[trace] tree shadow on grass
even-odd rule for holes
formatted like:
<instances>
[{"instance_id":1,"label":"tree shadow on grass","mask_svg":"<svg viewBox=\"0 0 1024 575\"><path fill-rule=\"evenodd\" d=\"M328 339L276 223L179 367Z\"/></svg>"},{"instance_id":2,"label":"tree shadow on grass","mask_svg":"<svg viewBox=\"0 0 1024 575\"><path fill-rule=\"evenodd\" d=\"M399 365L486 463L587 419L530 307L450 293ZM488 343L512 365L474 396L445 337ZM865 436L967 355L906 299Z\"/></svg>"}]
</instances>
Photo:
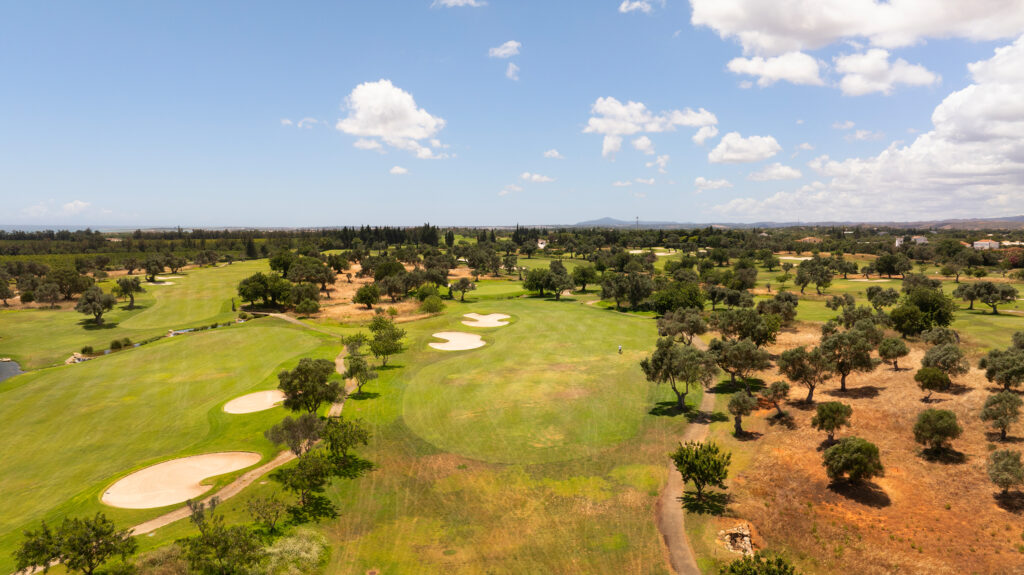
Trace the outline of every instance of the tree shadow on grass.
<instances>
[{"instance_id":1,"label":"tree shadow on grass","mask_svg":"<svg viewBox=\"0 0 1024 575\"><path fill-rule=\"evenodd\" d=\"M85 319L78 322L78 325L82 326L85 330L90 331L103 330L116 328L119 324L116 322L105 321L99 325L92 319Z\"/></svg>"},{"instance_id":2,"label":"tree shadow on grass","mask_svg":"<svg viewBox=\"0 0 1024 575\"><path fill-rule=\"evenodd\" d=\"M851 482L847 480L833 482L829 484L828 489L842 496L867 506L878 508L883 508L891 505L891 500L887 494L876 484L872 482Z\"/></svg>"},{"instance_id":3,"label":"tree shadow on grass","mask_svg":"<svg viewBox=\"0 0 1024 575\"><path fill-rule=\"evenodd\" d=\"M716 422L720 422L729 421L729 416L722 412L707 412L699 410L692 410L687 412L686 416L688 423L709 424Z\"/></svg>"},{"instance_id":4,"label":"tree shadow on grass","mask_svg":"<svg viewBox=\"0 0 1024 575\"><path fill-rule=\"evenodd\" d=\"M948 465L953 464L962 464L967 461L967 457L965 453L956 450L950 447L942 447L938 448L926 448L921 451L921 456L929 462L940 463Z\"/></svg>"},{"instance_id":5,"label":"tree shadow on grass","mask_svg":"<svg viewBox=\"0 0 1024 575\"><path fill-rule=\"evenodd\" d=\"M133 307L129 308L128 304L125 304L117 309L124 311L134 311L147 309L150 306L141 305L137 304Z\"/></svg>"},{"instance_id":6,"label":"tree shadow on grass","mask_svg":"<svg viewBox=\"0 0 1024 575\"><path fill-rule=\"evenodd\" d=\"M793 430L797 428L795 420L791 415L784 411L781 415L776 412L776 413L767 418L769 425L776 426L782 426L790 430Z\"/></svg>"},{"instance_id":7,"label":"tree shadow on grass","mask_svg":"<svg viewBox=\"0 0 1024 575\"><path fill-rule=\"evenodd\" d=\"M754 441L760 438L763 434L759 432L753 431L745 431L740 434L734 434L734 438L739 441L744 442L750 441Z\"/></svg>"},{"instance_id":8,"label":"tree shadow on grass","mask_svg":"<svg viewBox=\"0 0 1024 575\"><path fill-rule=\"evenodd\" d=\"M730 497L728 493L720 492L705 492L702 499L698 499L695 492L684 492L683 496L678 498L683 508L689 513L715 515L719 516L724 514L730 501Z\"/></svg>"},{"instance_id":9,"label":"tree shadow on grass","mask_svg":"<svg viewBox=\"0 0 1024 575\"><path fill-rule=\"evenodd\" d=\"M1009 436L1003 441L999 432L986 432L985 434L986 440L992 443L1003 444L1013 444L1024 443L1024 437Z\"/></svg>"},{"instance_id":10,"label":"tree shadow on grass","mask_svg":"<svg viewBox=\"0 0 1024 575\"><path fill-rule=\"evenodd\" d=\"M828 390L823 393L832 397L839 397L853 399L871 399L876 397L887 388L867 385L854 388L848 388L846 392L839 390Z\"/></svg>"},{"instance_id":11,"label":"tree shadow on grass","mask_svg":"<svg viewBox=\"0 0 1024 575\"><path fill-rule=\"evenodd\" d=\"M357 391L346 396L346 399L349 399L359 401L373 399L377 398L381 395L377 392Z\"/></svg>"},{"instance_id":12,"label":"tree shadow on grass","mask_svg":"<svg viewBox=\"0 0 1024 575\"><path fill-rule=\"evenodd\" d=\"M792 401L788 403L792 408L802 411L814 411L816 408L816 403L812 401L810 402L803 400L798 400L796 401Z\"/></svg>"},{"instance_id":13,"label":"tree shadow on grass","mask_svg":"<svg viewBox=\"0 0 1024 575\"><path fill-rule=\"evenodd\" d=\"M1006 511L1016 514L1020 514L1024 513L1024 492L1016 491L1017 492L999 493L994 494L993 497L999 507Z\"/></svg>"},{"instance_id":14,"label":"tree shadow on grass","mask_svg":"<svg viewBox=\"0 0 1024 575\"><path fill-rule=\"evenodd\" d=\"M971 392L974 388L963 384L953 383L950 387L945 393L958 396Z\"/></svg>"},{"instance_id":15,"label":"tree shadow on grass","mask_svg":"<svg viewBox=\"0 0 1024 575\"><path fill-rule=\"evenodd\" d=\"M355 479L364 475L374 470L376 466L371 462L361 458L354 454L350 454L338 459L335 465L335 470L334 474L338 477L345 479Z\"/></svg>"},{"instance_id":16,"label":"tree shadow on grass","mask_svg":"<svg viewBox=\"0 0 1024 575\"><path fill-rule=\"evenodd\" d=\"M307 502L305 506L296 505L288 507L289 523L296 525L312 522L317 522L322 519L332 519L338 517L337 510L328 498L322 495L316 494L312 494L307 497Z\"/></svg>"}]
</instances>

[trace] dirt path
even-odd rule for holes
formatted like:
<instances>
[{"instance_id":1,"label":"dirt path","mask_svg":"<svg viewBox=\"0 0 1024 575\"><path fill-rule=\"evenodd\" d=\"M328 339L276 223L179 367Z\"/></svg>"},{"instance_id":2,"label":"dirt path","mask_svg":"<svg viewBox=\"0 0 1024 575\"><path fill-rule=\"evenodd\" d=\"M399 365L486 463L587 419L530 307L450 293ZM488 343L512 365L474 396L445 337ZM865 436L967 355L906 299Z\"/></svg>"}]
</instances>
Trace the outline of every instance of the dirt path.
<instances>
[{"instance_id":1,"label":"dirt path","mask_svg":"<svg viewBox=\"0 0 1024 575\"><path fill-rule=\"evenodd\" d=\"M259 478L297 458L291 451L286 450L280 453L270 461L245 473L223 488L203 500L207 504L214 496L223 501L235 496ZM132 527L133 536L148 533L177 521L188 517L190 513L188 507L182 507L158 517ZM344 396L340 401L331 405L328 416L336 417L341 415L345 401ZM335 360L336 370L339 375L345 371L343 360L346 354L344 347ZM279 314L272 315L322 333L326 332L307 325L293 318ZM346 396L355 389L355 382L346 380L345 389Z\"/></svg>"},{"instance_id":2,"label":"dirt path","mask_svg":"<svg viewBox=\"0 0 1024 575\"><path fill-rule=\"evenodd\" d=\"M669 478L656 503L656 521L665 546L665 551L672 571L679 575L702 575L685 532L685 513L680 502L685 487L681 476L672 463L668 463ZM705 415L688 424L679 441L703 441L707 434L715 404L716 395L705 389L699 409ZM706 348L706 343L694 337L694 343L697 347Z\"/></svg>"}]
</instances>

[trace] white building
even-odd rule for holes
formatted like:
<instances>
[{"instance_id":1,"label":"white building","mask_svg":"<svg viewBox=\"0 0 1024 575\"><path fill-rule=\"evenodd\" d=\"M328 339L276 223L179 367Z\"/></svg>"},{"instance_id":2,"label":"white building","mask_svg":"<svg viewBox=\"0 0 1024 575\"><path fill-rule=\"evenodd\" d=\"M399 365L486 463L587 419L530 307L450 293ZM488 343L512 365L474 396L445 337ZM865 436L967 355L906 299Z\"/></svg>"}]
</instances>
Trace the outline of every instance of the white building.
<instances>
[{"instance_id":1,"label":"white building","mask_svg":"<svg viewBox=\"0 0 1024 575\"><path fill-rule=\"evenodd\" d=\"M543 239L538 239L537 241L537 245L538 249L545 250L548 244L547 240Z\"/></svg>"},{"instance_id":2,"label":"white building","mask_svg":"<svg viewBox=\"0 0 1024 575\"><path fill-rule=\"evenodd\" d=\"M1000 249L1000 242L986 239L987 240L978 240L973 243L973 248L976 250L983 250Z\"/></svg>"}]
</instances>

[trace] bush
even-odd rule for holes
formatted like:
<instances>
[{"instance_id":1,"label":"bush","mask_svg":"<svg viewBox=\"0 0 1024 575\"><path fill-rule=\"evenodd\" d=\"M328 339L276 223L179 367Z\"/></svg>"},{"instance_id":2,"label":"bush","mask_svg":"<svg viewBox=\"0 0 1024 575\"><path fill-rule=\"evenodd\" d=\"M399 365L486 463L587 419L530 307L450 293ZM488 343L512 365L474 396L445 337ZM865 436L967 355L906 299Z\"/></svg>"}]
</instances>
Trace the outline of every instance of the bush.
<instances>
[{"instance_id":1,"label":"bush","mask_svg":"<svg viewBox=\"0 0 1024 575\"><path fill-rule=\"evenodd\" d=\"M417 289L417 297L419 301L423 302L431 296L438 296L440 295L437 287L432 284L425 284Z\"/></svg>"},{"instance_id":2,"label":"bush","mask_svg":"<svg viewBox=\"0 0 1024 575\"><path fill-rule=\"evenodd\" d=\"M928 394L924 400L928 400L935 391L943 392L948 391L951 386L951 381L949 377L946 373L935 367L922 367L916 373L914 379L918 384L922 391L926 391Z\"/></svg>"},{"instance_id":3,"label":"bush","mask_svg":"<svg viewBox=\"0 0 1024 575\"><path fill-rule=\"evenodd\" d=\"M85 355L92 355L94 352L94 348L91 346L84 346L81 350L80 354Z\"/></svg>"},{"instance_id":4,"label":"bush","mask_svg":"<svg viewBox=\"0 0 1024 575\"><path fill-rule=\"evenodd\" d=\"M445 304L438 295L431 295L424 299L420 307L420 310L425 313L429 313L433 314L442 312L445 308Z\"/></svg>"},{"instance_id":5,"label":"bush","mask_svg":"<svg viewBox=\"0 0 1024 575\"><path fill-rule=\"evenodd\" d=\"M302 315L310 315L315 313L319 311L320 307L318 303L310 299L305 299L296 306L295 311Z\"/></svg>"},{"instance_id":6,"label":"bush","mask_svg":"<svg viewBox=\"0 0 1024 575\"><path fill-rule=\"evenodd\" d=\"M269 575L287 575L316 572L317 568L322 565L327 556L328 545L325 537L311 528L299 528L292 535L279 539L266 549L266 557L265 570L260 571Z\"/></svg>"},{"instance_id":7,"label":"bush","mask_svg":"<svg viewBox=\"0 0 1024 575\"><path fill-rule=\"evenodd\" d=\"M25 290L20 292L20 301L23 303L31 303L35 301L34 293L29 290Z\"/></svg>"},{"instance_id":8,"label":"bush","mask_svg":"<svg viewBox=\"0 0 1024 575\"><path fill-rule=\"evenodd\" d=\"M397 316L399 312L398 312L397 308L391 306L387 308L386 312L389 316L393 317Z\"/></svg>"},{"instance_id":9,"label":"bush","mask_svg":"<svg viewBox=\"0 0 1024 575\"><path fill-rule=\"evenodd\" d=\"M242 312L237 315L238 319L245 320L249 320L252 316L247 312Z\"/></svg>"},{"instance_id":10,"label":"bush","mask_svg":"<svg viewBox=\"0 0 1024 575\"><path fill-rule=\"evenodd\" d=\"M122 344L120 340L113 340L110 344L110 349L113 351L117 351L121 349L122 348Z\"/></svg>"},{"instance_id":11,"label":"bush","mask_svg":"<svg viewBox=\"0 0 1024 575\"><path fill-rule=\"evenodd\" d=\"M785 560L779 557L770 558L759 551L754 555L737 559L720 569L719 575L797 575L795 568Z\"/></svg>"},{"instance_id":12,"label":"bush","mask_svg":"<svg viewBox=\"0 0 1024 575\"><path fill-rule=\"evenodd\" d=\"M881 464L878 447L863 439L851 436L843 439L825 451L823 457L823 464L829 478L834 481L848 477L849 481L855 483L878 476L884 476L884 468Z\"/></svg>"},{"instance_id":13,"label":"bush","mask_svg":"<svg viewBox=\"0 0 1024 575\"><path fill-rule=\"evenodd\" d=\"M130 338L126 337L121 340L122 347L124 348L128 348L133 346L133 344Z\"/></svg>"},{"instance_id":14,"label":"bush","mask_svg":"<svg viewBox=\"0 0 1024 575\"><path fill-rule=\"evenodd\" d=\"M948 441L959 437L963 431L957 420L956 416L953 412L948 410L929 409L920 413L913 430L915 441L928 447L935 452L945 449Z\"/></svg>"}]
</instances>

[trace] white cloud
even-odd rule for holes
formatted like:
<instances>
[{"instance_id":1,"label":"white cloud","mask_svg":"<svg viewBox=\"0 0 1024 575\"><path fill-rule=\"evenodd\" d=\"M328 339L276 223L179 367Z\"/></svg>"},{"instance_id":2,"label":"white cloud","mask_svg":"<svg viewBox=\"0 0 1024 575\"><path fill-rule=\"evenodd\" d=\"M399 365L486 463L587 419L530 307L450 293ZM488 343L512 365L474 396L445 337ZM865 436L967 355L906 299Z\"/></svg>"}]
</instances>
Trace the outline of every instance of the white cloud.
<instances>
[{"instance_id":1,"label":"white cloud","mask_svg":"<svg viewBox=\"0 0 1024 575\"><path fill-rule=\"evenodd\" d=\"M825 84L820 75L819 62L810 55L800 52L789 52L779 56L766 58L761 57L743 58L736 58L727 63L727 67L732 73L754 76L758 77L757 84L761 87L769 86L780 80L800 85L811 85L820 86Z\"/></svg>"},{"instance_id":2,"label":"white cloud","mask_svg":"<svg viewBox=\"0 0 1024 575\"><path fill-rule=\"evenodd\" d=\"M376 82L369 82L358 85L344 101L349 113L347 117L337 122L336 129L364 140L378 138L389 146L411 152L421 159L444 158L447 154L437 154L429 147L423 144L422 140L433 139L436 133L444 128L445 122L442 118L433 116L417 105L411 94L395 86L389 80L383 79ZM357 148L368 149L365 143L361 144L357 143Z\"/></svg>"},{"instance_id":3,"label":"white cloud","mask_svg":"<svg viewBox=\"0 0 1024 575\"><path fill-rule=\"evenodd\" d=\"M838 130L847 130L852 129L856 124L852 121L848 120L843 122L836 122L832 124L832 128Z\"/></svg>"},{"instance_id":4,"label":"white cloud","mask_svg":"<svg viewBox=\"0 0 1024 575\"><path fill-rule=\"evenodd\" d=\"M719 132L716 126L702 126L691 139L698 145L703 145L709 139L716 137Z\"/></svg>"},{"instance_id":5,"label":"white cloud","mask_svg":"<svg viewBox=\"0 0 1024 575\"><path fill-rule=\"evenodd\" d=\"M710 163L742 163L753 162L767 159L777 154L782 149L773 136L751 136L745 139L737 132L730 132L724 136L719 143L707 156Z\"/></svg>"},{"instance_id":6,"label":"white cloud","mask_svg":"<svg viewBox=\"0 0 1024 575\"><path fill-rule=\"evenodd\" d=\"M796 150L801 151L810 151L814 150L814 146L809 143L805 142L796 146Z\"/></svg>"},{"instance_id":7,"label":"white cloud","mask_svg":"<svg viewBox=\"0 0 1024 575\"><path fill-rule=\"evenodd\" d=\"M655 0L623 0L619 7L619 13L627 13L637 11L647 14L651 13L653 9L653 4L659 3L664 7L664 0L659 1Z\"/></svg>"},{"instance_id":8,"label":"white cloud","mask_svg":"<svg viewBox=\"0 0 1024 575\"><path fill-rule=\"evenodd\" d=\"M517 185L513 184L509 184L504 187L498 194L500 196L504 196L508 195L512 193L519 192L523 190L523 188Z\"/></svg>"},{"instance_id":9,"label":"white cloud","mask_svg":"<svg viewBox=\"0 0 1024 575\"><path fill-rule=\"evenodd\" d=\"M543 155L545 158L554 159L564 159L564 156L556 149L551 149L544 152Z\"/></svg>"},{"instance_id":10,"label":"white cloud","mask_svg":"<svg viewBox=\"0 0 1024 575\"><path fill-rule=\"evenodd\" d=\"M776 194L768 198L742 198L717 207L717 211L739 218L774 219L853 219L876 220L896 214L909 219L1017 215L1024 204L1024 98L1024 41L1024 36L1010 45L998 48L990 59L969 64L971 84L948 95L932 112L932 130L919 135L909 144L894 143L877 155L836 160L824 155L807 164L822 176L822 184Z\"/></svg>"},{"instance_id":11,"label":"white cloud","mask_svg":"<svg viewBox=\"0 0 1024 575\"><path fill-rule=\"evenodd\" d=\"M862 141L883 139L885 133L879 132L874 132L870 130L859 129L845 136L846 141Z\"/></svg>"},{"instance_id":12,"label":"white cloud","mask_svg":"<svg viewBox=\"0 0 1024 575\"><path fill-rule=\"evenodd\" d=\"M636 178L634 181L637 183L648 185L652 185L656 182L654 178L643 179L645 178Z\"/></svg>"},{"instance_id":13,"label":"white cloud","mask_svg":"<svg viewBox=\"0 0 1024 575\"><path fill-rule=\"evenodd\" d=\"M404 175L408 173L408 171L406 168L396 165L389 170L389 173L393 175Z\"/></svg>"},{"instance_id":14,"label":"white cloud","mask_svg":"<svg viewBox=\"0 0 1024 575\"><path fill-rule=\"evenodd\" d=\"M298 121L299 122L295 125L299 128L310 128L318 124L319 120L310 117L306 117Z\"/></svg>"},{"instance_id":15,"label":"white cloud","mask_svg":"<svg viewBox=\"0 0 1024 575\"><path fill-rule=\"evenodd\" d=\"M843 75L839 85L844 95L857 96L878 92L887 95L891 93L896 84L919 86L933 85L940 82L940 76L919 65L912 65L902 58L890 63L888 50L875 48L861 54L844 55L836 57L835 62L836 71Z\"/></svg>"},{"instance_id":16,"label":"white cloud","mask_svg":"<svg viewBox=\"0 0 1024 575\"><path fill-rule=\"evenodd\" d=\"M722 37L738 39L746 54L775 55L801 50L813 50L847 39L867 39L872 46L892 49L917 44L928 38L964 38L972 40L993 40L1017 37L1024 29L1024 3L1014 0L888 0L788 0L784 2L766 2L762 0L691 0L693 26L708 26Z\"/></svg>"},{"instance_id":17,"label":"white cloud","mask_svg":"<svg viewBox=\"0 0 1024 575\"><path fill-rule=\"evenodd\" d=\"M627 180L628 181L616 181L612 183L612 186L617 187L627 187L632 185L632 182Z\"/></svg>"},{"instance_id":18,"label":"white cloud","mask_svg":"<svg viewBox=\"0 0 1024 575\"><path fill-rule=\"evenodd\" d=\"M282 118L279 123L283 126L291 126L294 124L292 120L286 118Z\"/></svg>"},{"instance_id":19,"label":"white cloud","mask_svg":"<svg viewBox=\"0 0 1024 575\"><path fill-rule=\"evenodd\" d=\"M647 155L653 155L655 151L653 143L648 136L642 136L633 140L632 143L633 148Z\"/></svg>"},{"instance_id":20,"label":"white cloud","mask_svg":"<svg viewBox=\"0 0 1024 575\"><path fill-rule=\"evenodd\" d=\"M382 145L377 140L373 140L361 138L357 140L352 145L358 149L369 150L382 150Z\"/></svg>"},{"instance_id":21,"label":"white cloud","mask_svg":"<svg viewBox=\"0 0 1024 575\"><path fill-rule=\"evenodd\" d=\"M724 179L714 180L710 180L703 177L697 177L694 182L694 187L699 191L724 189L733 187L729 181Z\"/></svg>"},{"instance_id":22,"label":"white cloud","mask_svg":"<svg viewBox=\"0 0 1024 575\"><path fill-rule=\"evenodd\" d=\"M672 110L656 115L650 112L643 103L630 101L624 104L612 97L597 98L591 109L591 114L584 132L604 135L602 155L610 158L621 149L622 137L642 133L657 133L675 130L677 126L696 127L711 126L718 123L715 115L702 108L697 111L687 108L683 110Z\"/></svg>"},{"instance_id":23,"label":"white cloud","mask_svg":"<svg viewBox=\"0 0 1024 575\"><path fill-rule=\"evenodd\" d=\"M792 167L777 162L768 166L757 172L750 174L747 178L753 181L769 181L798 179L802 177L802 173L798 170Z\"/></svg>"},{"instance_id":24,"label":"white cloud","mask_svg":"<svg viewBox=\"0 0 1024 575\"><path fill-rule=\"evenodd\" d=\"M497 47L490 48L488 52L489 57L494 58L508 58L519 54L519 50L522 45L519 41L510 40Z\"/></svg>"},{"instance_id":25,"label":"white cloud","mask_svg":"<svg viewBox=\"0 0 1024 575\"><path fill-rule=\"evenodd\" d=\"M527 181L535 183L546 183L553 182L554 179L546 176L534 173L527 172L523 172L520 176L521 179Z\"/></svg>"},{"instance_id":26,"label":"white cloud","mask_svg":"<svg viewBox=\"0 0 1024 575\"><path fill-rule=\"evenodd\" d=\"M73 201L63 204L61 208L61 212L66 215L76 215L81 213L88 208L92 204L79 200L73 200Z\"/></svg>"},{"instance_id":27,"label":"white cloud","mask_svg":"<svg viewBox=\"0 0 1024 575\"><path fill-rule=\"evenodd\" d=\"M486 5L486 2L479 0L434 0L432 7L442 6L445 7L481 7Z\"/></svg>"},{"instance_id":28,"label":"white cloud","mask_svg":"<svg viewBox=\"0 0 1024 575\"><path fill-rule=\"evenodd\" d=\"M644 165L648 168L657 167L659 172L663 174L667 173L667 166L670 159L670 155L659 155L654 161L648 162Z\"/></svg>"},{"instance_id":29,"label":"white cloud","mask_svg":"<svg viewBox=\"0 0 1024 575\"><path fill-rule=\"evenodd\" d=\"M515 81L519 81L519 72L520 68L514 63L510 62L507 67L505 75L508 78Z\"/></svg>"}]
</instances>

